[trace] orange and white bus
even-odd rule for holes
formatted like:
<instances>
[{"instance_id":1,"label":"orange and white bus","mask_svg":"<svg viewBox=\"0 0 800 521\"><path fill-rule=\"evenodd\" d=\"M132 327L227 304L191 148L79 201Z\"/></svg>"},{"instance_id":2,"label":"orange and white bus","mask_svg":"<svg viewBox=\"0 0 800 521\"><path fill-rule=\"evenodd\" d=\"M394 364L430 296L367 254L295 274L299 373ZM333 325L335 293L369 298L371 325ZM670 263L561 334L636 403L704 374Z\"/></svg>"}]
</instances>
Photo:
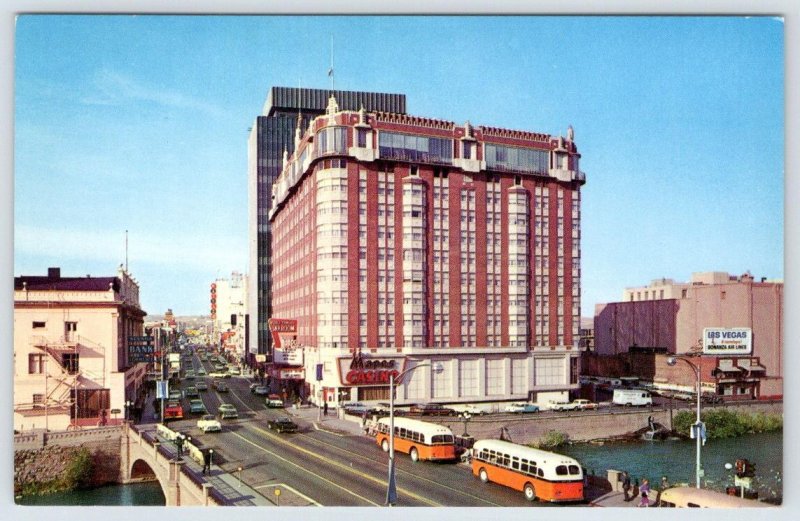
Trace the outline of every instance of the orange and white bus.
<instances>
[{"instance_id":1,"label":"orange and white bus","mask_svg":"<svg viewBox=\"0 0 800 521\"><path fill-rule=\"evenodd\" d=\"M454 436L449 428L436 424L408 418L394 418L394 450L409 454L413 461L426 460L454 460L456 456L456 450ZM376 442L385 452L389 452L389 418L379 418L376 429Z\"/></svg>"},{"instance_id":2,"label":"orange and white bus","mask_svg":"<svg viewBox=\"0 0 800 521\"><path fill-rule=\"evenodd\" d=\"M537 498L545 501L554 502L580 501L584 499L583 486L583 471L579 463L570 457L499 440L477 440L472 449L472 472L485 483L491 481L523 492L527 500L532 501Z\"/></svg>"}]
</instances>

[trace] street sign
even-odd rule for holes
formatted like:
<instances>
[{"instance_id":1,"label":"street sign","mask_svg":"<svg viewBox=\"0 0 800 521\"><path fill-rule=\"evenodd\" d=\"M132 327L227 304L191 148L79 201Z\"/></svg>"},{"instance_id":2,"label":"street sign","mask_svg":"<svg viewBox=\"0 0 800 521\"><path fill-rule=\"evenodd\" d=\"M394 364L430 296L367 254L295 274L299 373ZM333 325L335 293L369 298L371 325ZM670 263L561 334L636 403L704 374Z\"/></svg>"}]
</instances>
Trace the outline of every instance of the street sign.
<instances>
[{"instance_id":1,"label":"street sign","mask_svg":"<svg viewBox=\"0 0 800 521\"><path fill-rule=\"evenodd\" d=\"M156 399L166 399L168 396L168 380L160 380L156 382Z\"/></svg>"}]
</instances>

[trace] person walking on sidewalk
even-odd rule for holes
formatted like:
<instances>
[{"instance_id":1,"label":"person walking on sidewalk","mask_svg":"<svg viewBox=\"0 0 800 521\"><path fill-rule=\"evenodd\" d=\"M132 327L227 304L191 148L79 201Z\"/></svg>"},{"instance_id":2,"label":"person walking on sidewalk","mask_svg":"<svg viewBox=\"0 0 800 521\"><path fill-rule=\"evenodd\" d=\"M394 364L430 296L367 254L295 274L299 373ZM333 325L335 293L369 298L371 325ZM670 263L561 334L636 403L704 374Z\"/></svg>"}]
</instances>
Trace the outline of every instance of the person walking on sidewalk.
<instances>
[{"instance_id":1,"label":"person walking on sidewalk","mask_svg":"<svg viewBox=\"0 0 800 521\"><path fill-rule=\"evenodd\" d=\"M622 481L622 487L624 495L624 501L629 502L632 498L630 494L631 486L631 482L629 474L625 470L622 475L623 480Z\"/></svg>"},{"instance_id":2,"label":"person walking on sidewalk","mask_svg":"<svg viewBox=\"0 0 800 521\"><path fill-rule=\"evenodd\" d=\"M328 405L327 401L325 401L323 407L323 413L326 417L328 414Z\"/></svg>"},{"instance_id":3,"label":"person walking on sidewalk","mask_svg":"<svg viewBox=\"0 0 800 521\"><path fill-rule=\"evenodd\" d=\"M208 470L208 474L212 473L210 468L211 462L211 453L209 450L205 450L204 452L203 450L203 462L204 464L202 472L205 475Z\"/></svg>"},{"instance_id":4,"label":"person walking on sidewalk","mask_svg":"<svg viewBox=\"0 0 800 521\"><path fill-rule=\"evenodd\" d=\"M641 498L639 506L642 507L650 507L649 497L650 489L649 480L645 478L642 482L642 484L640 487L640 492Z\"/></svg>"}]
</instances>

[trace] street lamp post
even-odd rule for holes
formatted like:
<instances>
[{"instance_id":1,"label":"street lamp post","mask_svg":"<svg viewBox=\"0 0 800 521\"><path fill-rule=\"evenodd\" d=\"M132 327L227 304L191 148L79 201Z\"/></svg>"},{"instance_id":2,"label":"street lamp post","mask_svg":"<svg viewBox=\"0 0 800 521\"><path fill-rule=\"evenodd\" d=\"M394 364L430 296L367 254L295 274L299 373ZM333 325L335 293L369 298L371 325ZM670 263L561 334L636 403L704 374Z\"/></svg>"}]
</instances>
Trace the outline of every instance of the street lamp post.
<instances>
[{"instance_id":1,"label":"street lamp post","mask_svg":"<svg viewBox=\"0 0 800 521\"><path fill-rule=\"evenodd\" d=\"M395 479L394 450L394 404L395 386L397 382L401 382L404 376L422 367L431 366L434 372L438 374L442 372L443 368L441 364L432 365L432 363L426 362L405 370L396 376L392 372L390 376L389 396L389 470L386 502L385 504L393 507L397 500L396 484Z\"/></svg>"},{"instance_id":2,"label":"street lamp post","mask_svg":"<svg viewBox=\"0 0 800 521\"><path fill-rule=\"evenodd\" d=\"M700 482L701 478L701 444L702 446L701 434L703 425L701 421L701 374L700 367L694 363L683 357L668 357L666 363L670 366L675 366L678 360L685 362L693 369L696 375L696 392L697 396L696 411L696 421L692 428L696 443L696 488L701 488Z\"/></svg>"},{"instance_id":3,"label":"street lamp post","mask_svg":"<svg viewBox=\"0 0 800 521\"><path fill-rule=\"evenodd\" d=\"M467 430L467 425L470 420L472 416L469 412L465 411L461 414L461 416L464 422L464 432L462 436L462 437L466 437L469 436Z\"/></svg>"}]
</instances>

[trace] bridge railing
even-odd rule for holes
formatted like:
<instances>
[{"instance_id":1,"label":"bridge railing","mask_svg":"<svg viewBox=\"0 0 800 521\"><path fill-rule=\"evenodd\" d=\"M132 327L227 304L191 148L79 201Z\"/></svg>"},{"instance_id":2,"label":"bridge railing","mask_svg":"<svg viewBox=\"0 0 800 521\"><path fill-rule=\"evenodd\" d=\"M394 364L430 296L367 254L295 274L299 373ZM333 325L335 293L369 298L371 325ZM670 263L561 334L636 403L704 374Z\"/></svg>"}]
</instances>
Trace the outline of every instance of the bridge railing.
<instances>
[{"instance_id":1,"label":"bridge railing","mask_svg":"<svg viewBox=\"0 0 800 521\"><path fill-rule=\"evenodd\" d=\"M163 459L162 463L166 466L174 460L174 454L169 450L167 446L161 443L155 433L171 441L174 439L177 433L159 424L155 431L149 430L141 430L135 425L130 426L131 436L143 441L149 446L155 448L155 453ZM217 505L225 505L229 504L227 498L203 478L185 466L180 466L181 475L185 477L199 489L201 495L207 493L210 500ZM202 464L202 454L198 448L193 445L190 446L199 453L199 459L193 456L193 458ZM185 448L191 444L184 444Z\"/></svg>"}]
</instances>

